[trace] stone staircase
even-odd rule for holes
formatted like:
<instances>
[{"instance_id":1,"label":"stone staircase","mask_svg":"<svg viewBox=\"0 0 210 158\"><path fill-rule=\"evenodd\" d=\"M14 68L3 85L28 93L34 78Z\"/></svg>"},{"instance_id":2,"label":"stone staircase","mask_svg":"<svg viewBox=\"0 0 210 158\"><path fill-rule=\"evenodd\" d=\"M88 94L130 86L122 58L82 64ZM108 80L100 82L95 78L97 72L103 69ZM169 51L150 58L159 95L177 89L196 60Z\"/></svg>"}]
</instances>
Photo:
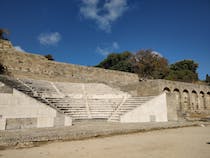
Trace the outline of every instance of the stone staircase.
<instances>
[{"instance_id":1,"label":"stone staircase","mask_svg":"<svg viewBox=\"0 0 210 158\"><path fill-rule=\"evenodd\" d=\"M59 92L58 94L57 88L56 90L54 86L53 86L51 82L41 80L37 80L23 79L19 79L19 82L22 82L22 84L28 87L38 94L38 96L41 96L45 98L50 97L55 97L59 98L63 97Z\"/></svg>"},{"instance_id":2,"label":"stone staircase","mask_svg":"<svg viewBox=\"0 0 210 158\"><path fill-rule=\"evenodd\" d=\"M74 99L67 97L63 97L65 98L47 98L48 101L56 106L56 108L60 110L61 111L62 111L66 114L70 115L73 119L77 120L84 119L89 119L88 113L87 112L86 107L84 103L84 99L80 98L82 99Z\"/></svg>"},{"instance_id":3,"label":"stone staircase","mask_svg":"<svg viewBox=\"0 0 210 158\"><path fill-rule=\"evenodd\" d=\"M90 108L91 117L97 119L97 118L104 119L108 119L110 117L111 113L113 113L119 105L122 99L123 98L113 98L111 99L88 99L88 103Z\"/></svg>"},{"instance_id":4,"label":"stone staircase","mask_svg":"<svg viewBox=\"0 0 210 158\"><path fill-rule=\"evenodd\" d=\"M39 94L31 88L23 83L21 80L6 76L0 75L0 81L4 83L4 84L21 92L37 100L38 101L39 101L49 106L50 106L55 109L55 106L52 104L46 99ZM59 112L63 112L61 111L58 109Z\"/></svg>"},{"instance_id":5,"label":"stone staircase","mask_svg":"<svg viewBox=\"0 0 210 158\"><path fill-rule=\"evenodd\" d=\"M148 96L146 97L131 97L126 99L125 102L122 103L111 115L108 120L108 121L115 122L119 122L120 120L120 116L132 110L154 98L154 96Z\"/></svg>"}]
</instances>

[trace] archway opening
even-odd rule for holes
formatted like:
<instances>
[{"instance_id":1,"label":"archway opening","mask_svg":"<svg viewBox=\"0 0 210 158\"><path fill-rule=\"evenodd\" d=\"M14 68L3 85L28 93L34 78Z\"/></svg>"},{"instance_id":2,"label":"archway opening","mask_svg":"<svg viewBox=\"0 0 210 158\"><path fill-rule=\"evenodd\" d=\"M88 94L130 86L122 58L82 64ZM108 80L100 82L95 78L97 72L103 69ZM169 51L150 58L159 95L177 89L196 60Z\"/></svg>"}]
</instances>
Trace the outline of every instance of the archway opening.
<instances>
[{"instance_id":1,"label":"archway opening","mask_svg":"<svg viewBox=\"0 0 210 158\"><path fill-rule=\"evenodd\" d=\"M199 96L199 105L200 109L206 109L205 100L205 95L203 91L200 91Z\"/></svg>"},{"instance_id":2,"label":"archway opening","mask_svg":"<svg viewBox=\"0 0 210 158\"><path fill-rule=\"evenodd\" d=\"M196 91L194 89L192 92L192 95L191 99L192 97L191 104L191 109L195 110L198 109L199 109L198 102L198 95Z\"/></svg>"},{"instance_id":3,"label":"archway opening","mask_svg":"<svg viewBox=\"0 0 210 158\"><path fill-rule=\"evenodd\" d=\"M172 92L171 91L168 87L165 87L163 90L163 92L168 93Z\"/></svg>"},{"instance_id":4,"label":"archway opening","mask_svg":"<svg viewBox=\"0 0 210 158\"><path fill-rule=\"evenodd\" d=\"M184 89L186 90L183 90L183 95L182 96L183 98L182 101L183 99L182 104L182 108L185 109L190 109L190 99L188 90Z\"/></svg>"},{"instance_id":5,"label":"archway opening","mask_svg":"<svg viewBox=\"0 0 210 158\"><path fill-rule=\"evenodd\" d=\"M182 110L181 103L180 105L181 99L181 97L179 89L175 88L173 91L173 93L175 97L177 108L178 110Z\"/></svg>"}]
</instances>

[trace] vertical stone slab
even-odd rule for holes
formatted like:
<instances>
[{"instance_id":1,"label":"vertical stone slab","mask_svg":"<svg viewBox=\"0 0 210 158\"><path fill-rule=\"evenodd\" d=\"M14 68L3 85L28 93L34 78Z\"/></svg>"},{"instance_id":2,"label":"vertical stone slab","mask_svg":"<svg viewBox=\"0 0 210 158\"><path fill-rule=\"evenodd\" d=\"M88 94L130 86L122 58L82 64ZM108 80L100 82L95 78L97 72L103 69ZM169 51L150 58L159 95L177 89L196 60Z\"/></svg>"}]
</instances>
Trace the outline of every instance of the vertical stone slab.
<instances>
[{"instance_id":1,"label":"vertical stone slab","mask_svg":"<svg viewBox=\"0 0 210 158\"><path fill-rule=\"evenodd\" d=\"M176 121L178 120L178 116L177 109L180 108L176 106L178 106L176 98L176 95L172 93L166 93L167 106L168 118L169 121Z\"/></svg>"},{"instance_id":2,"label":"vertical stone slab","mask_svg":"<svg viewBox=\"0 0 210 158\"><path fill-rule=\"evenodd\" d=\"M68 116L65 116L64 125L65 126L72 126L72 118Z\"/></svg>"},{"instance_id":3,"label":"vertical stone slab","mask_svg":"<svg viewBox=\"0 0 210 158\"><path fill-rule=\"evenodd\" d=\"M37 126L38 128L45 127L53 127L54 125L54 118L52 117L38 117L37 120Z\"/></svg>"},{"instance_id":4,"label":"vertical stone slab","mask_svg":"<svg viewBox=\"0 0 210 158\"><path fill-rule=\"evenodd\" d=\"M64 126L64 118L65 120L64 116L65 118L64 114L62 114L58 112L56 112L56 117L54 119L54 125L55 127L59 127Z\"/></svg>"},{"instance_id":5,"label":"vertical stone slab","mask_svg":"<svg viewBox=\"0 0 210 158\"><path fill-rule=\"evenodd\" d=\"M0 130L5 130L6 126L5 128L6 124L6 119L5 118L1 118L1 115L0 117Z\"/></svg>"}]
</instances>

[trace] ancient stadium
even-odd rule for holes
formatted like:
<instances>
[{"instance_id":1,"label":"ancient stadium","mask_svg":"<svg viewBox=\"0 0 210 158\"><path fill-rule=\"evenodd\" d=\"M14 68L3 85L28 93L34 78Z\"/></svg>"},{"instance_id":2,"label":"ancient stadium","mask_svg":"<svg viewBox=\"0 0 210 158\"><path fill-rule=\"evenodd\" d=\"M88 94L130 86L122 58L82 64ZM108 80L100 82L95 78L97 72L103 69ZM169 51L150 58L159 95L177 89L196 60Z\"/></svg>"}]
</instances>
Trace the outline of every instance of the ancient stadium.
<instances>
[{"instance_id":1,"label":"ancient stadium","mask_svg":"<svg viewBox=\"0 0 210 158\"><path fill-rule=\"evenodd\" d=\"M196 84L163 80L142 80L141 82L136 74L91 67L62 63L48 60L43 56L30 53L20 52L14 49L10 41L4 40L0 40L0 61L7 69L10 75L0 75L0 136L1 134L0 146L14 146L21 143L57 140L71 140L110 135L120 134L159 129L199 125L198 121L203 121L202 124L208 123L210 116L210 86ZM81 125L79 128L77 124Z\"/></svg>"}]
</instances>

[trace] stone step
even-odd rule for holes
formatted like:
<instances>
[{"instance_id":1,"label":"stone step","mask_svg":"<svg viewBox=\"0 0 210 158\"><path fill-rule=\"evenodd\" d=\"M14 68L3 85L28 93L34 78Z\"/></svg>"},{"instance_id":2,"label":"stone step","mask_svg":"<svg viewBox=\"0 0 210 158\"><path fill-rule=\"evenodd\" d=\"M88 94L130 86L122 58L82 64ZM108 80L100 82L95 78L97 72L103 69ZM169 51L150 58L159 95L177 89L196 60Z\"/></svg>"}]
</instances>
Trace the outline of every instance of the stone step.
<instances>
[{"instance_id":1,"label":"stone step","mask_svg":"<svg viewBox=\"0 0 210 158\"><path fill-rule=\"evenodd\" d=\"M118 121L120 120L120 116L138 107L139 106L140 106L153 98L155 97L153 96L149 96L151 97L136 97L128 98L122 106L117 109L117 111L112 114L109 119L109 120L114 121Z\"/></svg>"},{"instance_id":2,"label":"stone step","mask_svg":"<svg viewBox=\"0 0 210 158\"><path fill-rule=\"evenodd\" d=\"M68 111L84 111L82 110L86 111L86 108L67 108L69 109L65 108L57 108L60 109L64 109Z\"/></svg>"}]
</instances>

